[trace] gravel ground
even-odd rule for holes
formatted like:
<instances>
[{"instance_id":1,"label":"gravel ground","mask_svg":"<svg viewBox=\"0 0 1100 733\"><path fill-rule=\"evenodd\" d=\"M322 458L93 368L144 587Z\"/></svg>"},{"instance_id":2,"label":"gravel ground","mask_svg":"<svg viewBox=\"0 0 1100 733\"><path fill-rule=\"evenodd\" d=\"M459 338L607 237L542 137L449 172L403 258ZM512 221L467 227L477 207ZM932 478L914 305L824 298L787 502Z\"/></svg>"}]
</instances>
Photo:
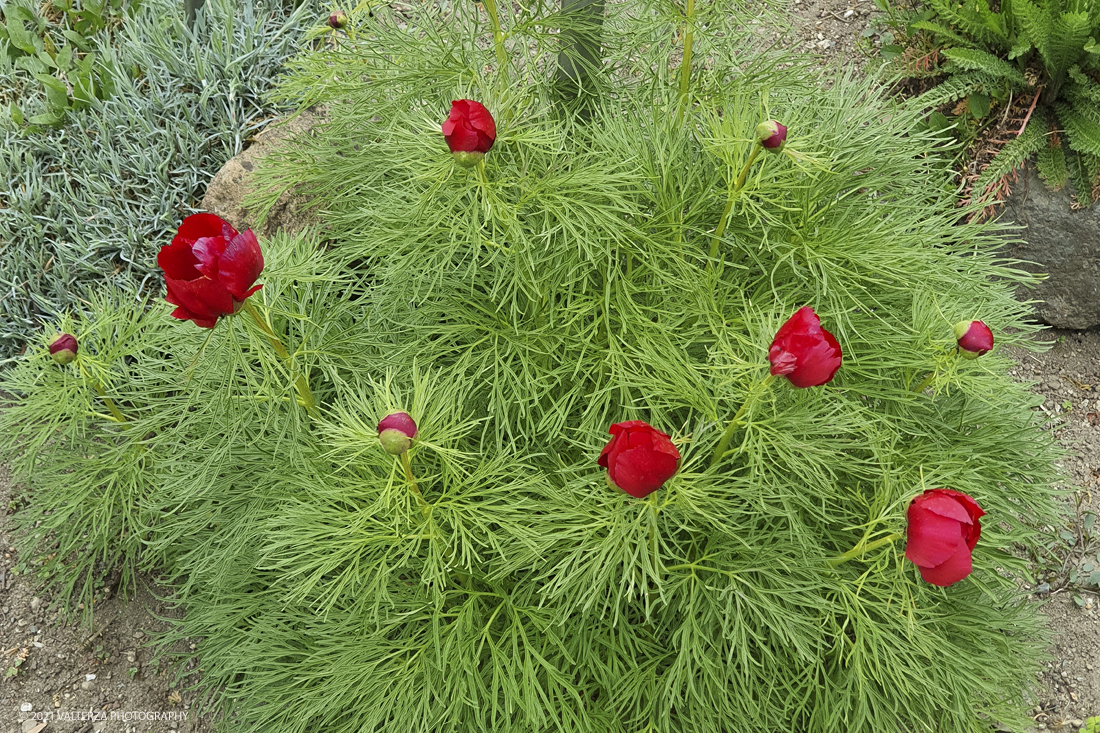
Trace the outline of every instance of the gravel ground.
<instances>
[{"instance_id":1,"label":"gravel ground","mask_svg":"<svg viewBox=\"0 0 1100 733\"><path fill-rule=\"evenodd\" d=\"M0 733L205 733L213 728L211 718L195 716L186 680L176 681L166 661L154 659L146 642L164 628L172 612L149 579L134 598L105 597L97 608L93 629L60 619L52 598L21 573L7 516L17 490L0 466ZM1046 615L1054 639L1048 664L1038 677L1033 710L1036 730L1077 731L1088 717L1100 715L1100 595L1086 583L1092 568L1100 568L1100 528L1084 531L1085 513L1100 511L1100 497L1092 493L1100 474L1100 332L1049 331L1041 336L1056 343L1043 355L1015 350L1017 379L1035 382L1034 390L1046 398L1043 407L1056 439L1072 453L1064 461L1067 477L1079 500L1075 525L1051 528L1052 539L1065 530L1073 535L1073 545L1065 541L1037 567L1039 585L1027 589ZM813 54L824 67L844 62L863 66L879 41L880 17L870 0L793 0L790 32L775 42Z\"/></svg>"}]
</instances>

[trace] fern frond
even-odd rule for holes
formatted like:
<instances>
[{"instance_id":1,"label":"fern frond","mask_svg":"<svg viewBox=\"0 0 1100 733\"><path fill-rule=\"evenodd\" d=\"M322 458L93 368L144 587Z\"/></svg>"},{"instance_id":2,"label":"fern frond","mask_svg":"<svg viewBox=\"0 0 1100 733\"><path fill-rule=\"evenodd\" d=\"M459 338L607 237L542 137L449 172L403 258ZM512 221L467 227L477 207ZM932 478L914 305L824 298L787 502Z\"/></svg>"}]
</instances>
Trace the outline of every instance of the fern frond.
<instances>
[{"instance_id":1,"label":"fern frond","mask_svg":"<svg viewBox=\"0 0 1100 733\"><path fill-rule=\"evenodd\" d=\"M1045 146L1039 150L1036 159L1039 176L1044 180L1047 187L1055 192L1064 187L1068 179L1068 174L1064 151L1062 147Z\"/></svg>"},{"instance_id":2,"label":"fern frond","mask_svg":"<svg viewBox=\"0 0 1100 733\"><path fill-rule=\"evenodd\" d=\"M1100 156L1084 154L1076 154L1071 152L1067 157L1067 168L1068 176L1078 196L1079 202L1086 203L1096 200L1094 194L1097 190L1098 178L1100 178Z\"/></svg>"},{"instance_id":3,"label":"fern frond","mask_svg":"<svg viewBox=\"0 0 1100 733\"><path fill-rule=\"evenodd\" d=\"M1045 127L1039 120L1035 120L1025 128L1022 134L1011 141L1000 151L989 165L979 176L973 186L973 198L978 199L983 197L987 188L1019 166L1032 154L1038 151L1043 145L1046 139L1045 132Z\"/></svg>"},{"instance_id":4,"label":"fern frond","mask_svg":"<svg viewBox=\"0 0 1100 733\"><path fill-rule=\"evenodd\" d=\"M909 26L913 29L925 31L932 34L938 41L949 41L961 47L972 47L975 43L970 39L957 33L951 29L941 24L929 21L916 21Z\"/></svg>"},{"instance_id":5,"label":"fern frond","mask_svg":"<svg viewBox=\"0 0 1100 733\"><path fill-rule=\"evenodd\" d=\"M1056 76L1064 74L1070 66L1076 63L1084 53L1084 44L1090 37L1089 15L1082 13L1065 13L1054 21L1051 38L1046 50L1040 49L1049 75Z\"/></svg>"},{"instance_id":6,"label":"fern frond","mask_svg":"<svg viewBox=\"0 0 1100 733\"><path fill-rule=\"evenodd\" d=\"M975 71L955 74L942 83L910 101L917 109L933 109L962 98L976 91L984 91L997 86L997 80L983 72Z\"/></svg>"},{"instance_id":7,"label":"fern frond","mask_svg":"<svg viewBox=\"0 0 1100 733\"><path fill-rule=\"evenodd\" d=\"M1056 109L1059 120L1066 132L1071 148L1080 153L1085 153L1095 156L1100 156L1100 110L1064 104L1059 104Z\"/></svg>"},{"instance_id":8,"label":"fern frond","mask_svg":"<svg viewBox=\"0 0 1100 733\"><path fill-rule=\"evenodd\" d=\"M1051 13L1044 8L1040 8L1030 0L1014 0L1013 6L1019 25L1027 35L1031 42L1045 60L1049 52L1053 21Z\"/></svg>"},{"instance_id":9,"label":"fern frond","mask_svg":"<svg viewBox=\"0 0 1100 733\"><path fill-rule=\"evenodd\" d=\"M1021 28L1007 55L1008 59L1013 60L1027 54L1034 47L1031 39L1026 30Z\"/></svg>"},{"instance_id":10,"label":"fern frond","mask_svg":"<svg viewBox=\"0 0 1100 733\"><path fill-rule=\"evenodd\" d=\"M982 44L1007 48L1010 41L997 19L989 19L993 14L985 0L976 0L958 5L950 0L930 0L930 4L938 17L964 35Z\"/></svg>"},{"instance_id":11,"label":"fern frond","mask_svg":"<svg viewBox=\"0 0 1100 733\"><path fill-rule=\"evenodd\" d=\"M944 55L951 60L959 67L968 71L979 71L998 79L1003 79L1018 87L1026 86L1026 81L1022 73L1011 64L996 56L981 50L969 48L955 48L943 50Z\"/></svg>"}]
</instances>

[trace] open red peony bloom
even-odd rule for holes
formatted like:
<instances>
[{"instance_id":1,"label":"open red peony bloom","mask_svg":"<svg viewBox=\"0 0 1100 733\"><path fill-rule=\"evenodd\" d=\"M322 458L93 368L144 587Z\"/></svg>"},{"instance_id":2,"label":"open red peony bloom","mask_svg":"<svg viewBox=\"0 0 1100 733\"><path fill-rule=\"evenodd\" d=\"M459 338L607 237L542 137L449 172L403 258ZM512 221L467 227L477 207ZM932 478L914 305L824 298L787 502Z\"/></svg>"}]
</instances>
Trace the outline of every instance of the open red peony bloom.
<instances>
[{"instance_id":1,"label":"open red peony bloom","mask_svg":"<svg viewBox=\"0 0 1100 733\"><path fill-rule=\"evenodd\" d=\"M177 307L172 313L173 317L194 321L199 327L214 328L219 317L235 313L247 297L263 286L253 284L263 270L264 261L257 239L250 229L240 234L227 222L213 214L201 213L186 217L170 245L161 248L157 259L166 276L167 293L166 300Z\"/></svg>"},{"instance_id":2,"label":"open red peony bloom","mask_svg":"<svg viewBox=\"0 0 1100 733\"><path fill-rule=\"evenodd\" d=\"M972 570L971 553L981 534L980 517L986 514L971 497L960 492L941 488L926 491L912 500L908 509L908 517L906 557L918 566L924 581L940 586L948 586L966 577Z\"/></svg>"},{"instance_id":3,"label":"open red peony bloom","mask_svg":"<svg viewBox=\"0 0 1100 733\"><path fill-rule=\"evenodd\" d=\"M980 320L958 322L954 327L960 354L964 357L970 359L975 359L993 348L994 342L992 331Z\"/></svg>"},{"instance_id":4,"label":"open red peony bloom","mask_svg":"<svg viewBox=\"0 0 1100 733\"><path fill-rule=\"evenodd\" d=\"M492 148L496 137L495 121L490 113L481 103L470 100L454 100L449 115L442 125L442 131L450 150L458 162L464 165L471 165L477 161Z\"/></svg>"},{"instance_id":5,"label":"open red peony bloom","mask_svg":"<svg viewBox=\"0 0 1100 733\"><path fill-rule=\"evenodd\" d=\"M785 375L794 386L801 388L823 385L831 380L841 365L842 355L839 344L832 334L821 327L819 318L811 308L807 306L799 309L778 331L769 350L770 371L771 375Z\"/></svg>"},{"instance_id":6,"label":"open red peony bloom","mask_svg":"<svg viewBox=\"0 0 1100 733\"><path fill-rule=\"evenodd\" d=\"M610 481L633 497L642 498L657 490L675 474L680 458L680 454L668 435L639 420L635 420L610 425L609 432L614 436L601 452L598 461L599 466L607 468Z\"/></svg>"}]
</instances>

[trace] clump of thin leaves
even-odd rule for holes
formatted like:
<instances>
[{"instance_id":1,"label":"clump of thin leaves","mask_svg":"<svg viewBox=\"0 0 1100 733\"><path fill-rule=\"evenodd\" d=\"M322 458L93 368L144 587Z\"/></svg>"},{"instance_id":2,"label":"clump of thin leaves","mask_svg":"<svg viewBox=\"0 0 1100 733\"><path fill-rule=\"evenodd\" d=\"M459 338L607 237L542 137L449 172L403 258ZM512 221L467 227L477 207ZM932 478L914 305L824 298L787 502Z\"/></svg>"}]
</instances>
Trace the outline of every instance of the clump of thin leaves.
<instances>
[{"instance_id":1,"label":"clump of thin leaves","mask_svg":"<svg viewBox=\"0 0 1100 733\"><path fill-rule=\"evenodd\" d=\"M276 106L264 98L306 28L316 20L311 2L289 11L277 3L210 0L192 32L184 27L181 3L163 0L145 3L93 51L102 74L110 76L113 93L105 99L92 99L88 108L70 112L58 128L17 125L5 113L0 115L0 348L0 359L17 353L42 324L74 308L96 288L108 287L127 292L137 301L160 292L159 277L154 275L156 253L181 217L195 210L211 178L274 113ZM16 94L22 71L0 68L0 100ZM33 104L25 90L18 93L24 106Z\"/></svg>"},{"instance_id":2,"label":"clump of thin leaves","mask_svg":"<svg viewBox=\"0 0 1100 733\"><path fill-rule=\"evenodd\" d=\"M485 731L810 731L825 733L985 731L1026 721L1022 691L1031 683L1042 645L1035 610L1022 602L1012 547L1039 541L1032 527L1052 515L1054 449L1033 415L1034 398L1007 375L1009 360L995 351L972 362L954 357L953 322L980 317L1003 343L1030 344L1026 308L1011 293L1031 277L996 256L998 229L959 219L933 134L914 134L915 114L889 106L872 82L842 75L823 88L807 68L744 52L741 10L721 4L696 8L697 66L684 93L672 58L683 38L673 6L612 5L604 32L606 63L581 114L551 81L558 18L545 6L503 9L502 55L475 4L351 13L358 34L299 57L281 92L287 100L328 105L329 120L267 168L261 207L291 187L313 196L325 229L262 242L267 264L252 303L292 357L279 358L259 325L244 316L225 317L211 333L111 298L61 324L88 347L70 369L52 364L41 341L0 385L20 399L0 416L0 450L23 450L15 469L30 488L30 506L18 515L28 547L63 584L116 563L161 568L187 614L163 641L195 637L207 705L225 712L223 730L480 732ZM903 532L910 497L935 486L968 493L988 512L969 578L946 589L925 584L897 541L840 565L828 562L865 540ZM675 477L643 501L611 489L595 462L611 422L640 418L673 436L683 458ZM844 364L828 386L797 390L782 380L763 391L769 344L778 327L801 305L811 305L843 346ZM498 136L483 169L455 167L438 128L453 99L479 99L496 116ZM410 412L420 429L409 459L417 490L377 441L376 422L394 409ZM788 126L787 154L760 156L736 195L721 237L714 234L761 121L772 116ZM91 487L66 473L82 456L115 473ZM711 458L734 413L744 416L721 460ZM294 397L303 374L319 407L313 416ZM108 516L76 528L55 513ZM106 420L101 390L126 417Z\"/></svg>"}]
</instances>

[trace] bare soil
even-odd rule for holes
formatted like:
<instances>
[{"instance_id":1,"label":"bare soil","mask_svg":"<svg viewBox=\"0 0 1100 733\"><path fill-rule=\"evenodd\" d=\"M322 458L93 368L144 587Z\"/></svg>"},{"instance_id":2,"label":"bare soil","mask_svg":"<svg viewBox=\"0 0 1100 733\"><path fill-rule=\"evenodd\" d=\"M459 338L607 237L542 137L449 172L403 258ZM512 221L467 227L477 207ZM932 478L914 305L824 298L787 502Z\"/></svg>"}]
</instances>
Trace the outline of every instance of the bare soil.
<instances>
[{"instance_id":1,"label":"bare soil","mask_svg":"<svg viewBox=\"0 0 1100 733\"><path fill-rule=\"evenodd\" d=\"M176 681L169 661L154 658L148 645L152 637L164 630L173 611L150 578L133 598L105 597L97 608L92 629L59 617L55 597L37 587L15 552L7 513L18 490L0 465L0 733L206 733L214 728L211 716L197 717L186 681ZM1083 730L1087 717L1100 715L1100 593L1087 583L1091 568L1100 568L1100 526L1084 531L1086 512L1100 512L1100 332L1048 331L1041 338L1055 342L1049 352L1038 354L1015 350L1017 380L1034 382L1055 437L1070 453L1064 462L1069 488L1076 492L1075 521L1069 526L1050 526L1053 541L1064 531L1073 535L1073 543L1063 540L1035 566L1036 585L1026 588L1048 619L1053 639L1048 664L1038 676L1031 699L1035 730ZM772 38L778 44L812 54L824 66L847 64L863 67L882 40L881 17L870 0L792 0L790 33Z\"/></svg>"}]
</instances>

